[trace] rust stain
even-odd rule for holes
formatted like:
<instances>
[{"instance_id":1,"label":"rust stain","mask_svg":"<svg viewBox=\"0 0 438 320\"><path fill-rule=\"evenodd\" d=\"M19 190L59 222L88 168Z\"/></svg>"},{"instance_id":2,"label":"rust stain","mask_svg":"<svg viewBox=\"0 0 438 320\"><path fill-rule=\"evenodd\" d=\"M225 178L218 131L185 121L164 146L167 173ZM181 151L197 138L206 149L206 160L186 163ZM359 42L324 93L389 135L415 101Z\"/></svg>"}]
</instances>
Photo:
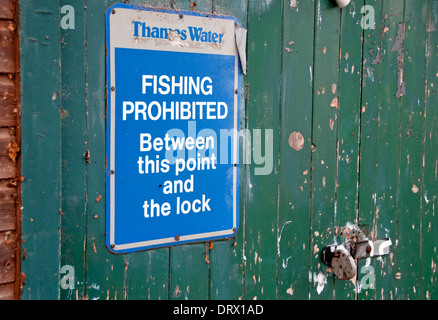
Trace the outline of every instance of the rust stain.
<instances>
[{"instance_id":1,"label":"rust stain","mask_svg":"<svg viewBox=\"0 0 438 320\"><path fill-rule=\"evenodd\" d=\"M68 111L64 109L61 107L60 109L61 119L64 119L68 117L69 115Z\"/></svg>"},{"instance_id":2,"label":"rust stain","mask_svg":"<svg viewBox=\"0 0 438 320\"><path fill-rule=\"evenodd\" d=\"M84 154L85 161L88 163L90 163L90 153L88 149Z\"/></svg>"}]
</instances>

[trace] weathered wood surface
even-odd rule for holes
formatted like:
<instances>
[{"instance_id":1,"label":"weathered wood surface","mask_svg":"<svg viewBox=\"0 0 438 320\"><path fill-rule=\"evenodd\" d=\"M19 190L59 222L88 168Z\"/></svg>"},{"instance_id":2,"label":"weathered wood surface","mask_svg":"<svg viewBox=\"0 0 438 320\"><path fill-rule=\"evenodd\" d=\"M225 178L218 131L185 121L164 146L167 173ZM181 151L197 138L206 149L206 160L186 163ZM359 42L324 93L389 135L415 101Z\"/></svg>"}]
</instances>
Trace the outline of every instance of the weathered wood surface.
<instances>
[{"instance_id":1,"label":"weathered wood surface","mask_svg":"<svg viewBox=\"0 0 438 320\"><path fill-rule=\"evenodd\" d=\"M2 0L0 3L0 19L14 20L14 14L16 10L14 2L14 0Z\"/></svg>"},{"instance_id":2,"label":"weathered wood surface","mask_svg":"<svg viewBox=\"0 0 438 320\"><path fill-rule=\"evenodd\" d=\"M15 58L15 31L14 33L16 27L13 20L0 20L0 73L14 73L16 69Z\"/></svg>"},{"instance_id":3,"label":"weathered wood surface","mask_svg":"<svg viewBox=\"0 0 438 320\"><path fill-rule=\"evenodd\" d=\"M18 53L17 44L16 9L14 0L5 0L0 2L0 300L19 298L19 266L20 262L19 255L20 234L19 211L20 174L19 170L20 154L20 136L18 92L17 86L19 77L19 70L17 57Z\"/></svg>"},{"instance_id":4,"label":"weathered wood surface","mask_svg":"<svg viewBox=\"0 0 438 320\"><path fill-rule=\"evenodd\" d=\"M14 78L9 75L4 74L0 74L0 115L1 113L0 122L0 127L12 127L16 126L18 108L16 104L16 98L15 83Z\"/></svg>"},{"instance_id":5,"label":"weathered wood surface","mask_svg":"<svg viewBox=\"0 0 438 320\"><path fill-rule=\"evenodd\" d=\"M21 100L22 153L21 163L23 180L22 185L22 257L21 272L23 279L22 298L33 299L59 299L60 230L61 186L61 151L60 60L60 47L61 41L59 27L59 1L40 1L20 3L20 40Z\"/></svg>"},{"instance_id":6,"label":"weathered wood surface","mask_svg":"<svg viewBox=\"0 0 438 320\"><path fill-rule=\"evenodd\" d=\"M24 205L23 217L26 258L22 263L27 276L22 298L44 297L70 299L437 299L436 251L438 223L435 208L437 193L437 114L438 58L437 53L438 1L354 0L342 11L326 0L286 1L255 1L213 0L192 1L187 0L128 1L138 4L236 16L248 31L247 50L248 74L242 77L242 110L241 128L262 130L261 149L273 148L272 172L267 175L256 175L257 164L240 165L240 229L233 239L112 256L105 246L105 12L111 1L88 0L74 2L76 25L74 30L59 30L56 11L70 1L35 2L21 14L31 22L35 11L47 20L49 37L25 23L21 24L23 55L33 54L46 57L44 67L36 67L27 60L21 64L26 75L22 85L31 90L23 94L23 122L25 126L23 165L26 171L23 189ZM341 242L360 229L361 236L371 239L390 237L393 245L390 255L358 262L357 277L349 281L336 280L331 269L322 263L320 253L325 245ZM65 265L75 266L75 289L59 288L60 268ZM33 86L35 68L46 75L46 85ZM266 130L273 130L273 141L265 141ZM44 264L42 275L38 267Z\"/></svg>"}]
</instances>

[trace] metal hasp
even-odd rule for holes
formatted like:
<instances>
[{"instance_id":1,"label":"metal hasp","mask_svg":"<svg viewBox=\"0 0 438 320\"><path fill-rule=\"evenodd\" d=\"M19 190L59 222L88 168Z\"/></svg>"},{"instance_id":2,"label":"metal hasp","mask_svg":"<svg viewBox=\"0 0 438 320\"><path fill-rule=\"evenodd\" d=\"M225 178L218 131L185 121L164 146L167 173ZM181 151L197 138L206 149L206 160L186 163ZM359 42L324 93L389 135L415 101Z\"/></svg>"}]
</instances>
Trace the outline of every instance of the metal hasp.
<instances>
[{"instance_id":1,"label":"metal hasp","mask_svg":"<svg viewBox=\"0 0 438 320\"><path fill-rule=\"evenodd\" d=\"M355 241L349 241L347 247L344 245L330 245L325 247L322 252L322 261L326 264L331 266L336 277L340 280L348 280L354 278L356 275L356 264L354 259L360 259L389 254L392 244L391 239L386 238L375 240L376 241L366 240L357 242Z\"/></svg>"}]
</instances>

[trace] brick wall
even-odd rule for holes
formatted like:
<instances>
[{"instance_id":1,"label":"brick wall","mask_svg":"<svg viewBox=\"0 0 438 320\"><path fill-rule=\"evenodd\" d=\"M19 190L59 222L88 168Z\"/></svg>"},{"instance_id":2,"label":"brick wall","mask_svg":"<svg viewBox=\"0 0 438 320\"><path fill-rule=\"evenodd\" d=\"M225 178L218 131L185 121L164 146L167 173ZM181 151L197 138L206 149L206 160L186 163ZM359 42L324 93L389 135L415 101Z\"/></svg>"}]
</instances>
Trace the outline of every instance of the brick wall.
<instances>
[{"instance_id":1,"label":"brick wall","mask_svg":"<svg viewBox=\"0 0 438 320\"><path fill-rule=\"evenodd\" d=\"M20 164L20 136L19 71L18 51L17 8L15 0L0 0L0 299L19 299L19 276L20 218Z\"/></svg>"}]
</instances>

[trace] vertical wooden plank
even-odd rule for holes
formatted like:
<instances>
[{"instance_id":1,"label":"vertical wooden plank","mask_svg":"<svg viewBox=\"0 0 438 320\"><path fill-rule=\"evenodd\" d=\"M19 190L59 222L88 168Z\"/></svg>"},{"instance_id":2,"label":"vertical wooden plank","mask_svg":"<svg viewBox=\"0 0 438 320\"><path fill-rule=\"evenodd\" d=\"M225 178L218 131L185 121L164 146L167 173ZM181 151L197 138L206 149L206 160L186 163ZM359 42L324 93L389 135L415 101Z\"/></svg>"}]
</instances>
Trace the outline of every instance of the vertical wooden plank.
<instances>
[{"instance_id":1,"label":"vertical wooden plank","mask_svg":"<svg viewBox=\"0 0 438 320\"><path fill-rule=\"evenodd\" d=\"M334 99L339 99L339 104L334 100L332 106L339 108L338 117L337 162L337 175L335 208L336 214L336 226L340 227L357 223L359 190L358 192L359 172L358 168L359 156L361 95L363 30L361 24L362 17L361 10L364 4L364 0L353 0L347 8L342 9L341 22L341 37L339 83L338 88L332 84L331 91L334 95L339 94ZM335 297L340 300L356 298L357 277L349 281L335 281Z\"/></svg>"},{"instance_id":2,"label":"vertical wooden plank","mask_svg":"<svg viewBox=\"0 0 438 320\"><path fill-rule=\"evenodd\" d=\"M35 1L31 2L20 1L20 46L22 107L22 174L25 178L22 184L22 257L22 272L25 276L25 283L22 294L23 299L59 299L60 217L61 148L60 111L60 52L59 1Z\"/></svg>"},{"instance_id":3,"label":"vertical wooden plank","mask_svg":"<svg viewBox=\"0 0 438 320\"><path fill-rule=\"evenodd\" d=\"M105 172L106 165L105 150L106 97L105 90L106 86L105 31L105 18L106 10L113 2L109 1L87 1L86 6L86 39L87 43L86 60L86 86L87 138L86 145L90 155L90 161L87 165L87 205L86 210L87 214L86 259L87 266L86 271L86 295L88 299L121 299L125 298L124 286L126 261L124 255L112 255L105 246Z\"/></svg>"},{"instance_id":4,"label":"vertical wooden plank","mask_svg":"<svg viewBox=\"0 0 438 320\"><path fill-rule=\"evenodd\" d=\"M130 253L126 255L125 270L125 282L126 298L133 300L143 299L156 300L168 299L169 267L169 248L164 248L138 252ZM130 1L130 4L137 4L146 6L170 8L171 1L154 0L140 1Z\"/></svg>"},{"instance_id":5,"label":"vertical wooden plank","mask_svg":"<svg viewBox=\"0 0 438 320\"><path fill-rule=\"evenodd\" d=\"M237 234L234 238L223 241L214 241L212 250L209 250L210 274L210 299L220 299L235 300L242 299L243 295L243 271L245 262L243 258L244 248L244 231L245 227L244 212L244 188L246 188L246 178L247 166L243 161L243 141L240 146L240 151L239 168L240 172L239 181L240 190L239 195L239 228ZM247 27L247 1L221 0L215 0L213 3L214 6L213 11L218 14L234 16L238 19L244 29ZM245 116L246 117L245 99L246 93L246 76L241 74L240 113L240 128L245 130L246 126Z\"/></svg>"},{"instance_id":6,"label":"vertical wooden plank","mask_svg":"<svg viewBox=\"0 0 438 320\"><path fill-rule=\"evenodd\" d=\"M149 0L145 1L137 0L129 0L131 1L127 1L127 3L150 7L161 8L170 8L172 1L170 0Z\"/></svg>"},{"instance_id":7,"label":"vertical wooden plank","mask_svg":"<svg viewBox=\"0 0 438 320\"><path fill-rule=\"evenodd\" d=\"M253 160L256 150L264 152L267 160L265 166L271 161L273 169L266 167L259 172L261 166L252 162L249 168L249 175L248 179L249 189L246 202L247 211L245 225L245 256L246 260L245 275L245 299L275 299L277 295L277 240L278 218L278 190L279 186L278 171L280 104L281 44L281 39L282 17L282 1L275 0L271 1L250 1L248 9L248 79L249 93L247 105L248 111L248 128L252 135L252 142Z\"/></svg>"},{"instance_id":8,"label":"vertical wooden plank","mask_svg":"<svg viewBox=\"0 0 438 320\"><path fill-rule=\"evenodd\" d=\"M15 280L16 274L15 270L16 266L16 260L15 256L16 250L16 232L12 231L5 231L0 233L0 284L13 283Z\"/></svg>"},{"instance_id":9,"label":"vertical wooden plank","mask_svg":"<svg viewBox=\"0 0 438 320\"><path fill-rule=\"evenodd\" d=\"M180 10L194 11L198 12L211 13L213 12L213 1L211 0L171 0L171 4L173 9Z\"/></svg>"},{"instance_id":10,"label":"vertical wooden plank","mask_svg":"<svg viewBox=\"0 0 438 320\"><path fill-rule=\"evenodd\" d=\"M0 68L4 70L10 62L16 62L7 74L0 74L0 127L8 127L0 129L1 133L0 143L1 147L0 156L0 175L5 179L0 181L0 227L1 237L7 248L0 254L2 261L0 265L0 299L19 299L21 293L20 289L21 257L21 179L21 169L20 165L21 159L20 151L21 147L20 90L19 44L18 15L18 3L11 1L3 1L0 5L0 19L6 19L1 21L0 32L2 39L0 46L0 59L4 65ZM12 53L12 58L8 55ZM9 172L10 176L5 174Z\"/></svg>"},{"instance_id":11,"label":"vertical wooden plank","mask_svg":"<svg viewBox=\"0 0 438 320\"><path fill-rule=\"evenodd\" d=\"M366 271L374 272L374 277L366 281L360 278L358 299L395 299L395 274L394 270L396 241L397 201L399 134L399 123L400 99L396 97L398 82L399 53L395 46L398 40L399 29L404 20L404 2L395 0L391 1L375 1L366 1L366 5L370 5L375 9L376 30L365 29L364 60L362 97L361 134L360 184L360 203L359 224L364 230L368 238L372 239L390 237L393 244L392 251L389 256L358 261L358 270L362 278L366 276Z\"/></svg>"},{"instance_id":12,"label":"vertical wooden plank","mask_svg":"<svg viewBox=\"0 0 438 320\"><path fill-rule=\"evenodd\" d=\"M405 1L405 23L404 28L405 36L403 49L404 53L402 71L406 89L406 93L402 98L402 103L400 115L400 167L398 208L397 251L397 280L396 284L397 290L397 299L420 299L421 242L421 232L422 190L423 182L421 174L423 163L422 147L423 135L423 122L425 107L424 103L426 58L426 38L427 0L413 2Z\"/></svg>"},{"instance_id":13,"label":"vertical wooden plank","mask_svg":"<svg viewBox=\"0 0 438 320\"><path fill-rule=\"evenodd\" d=\"M438 190L438 171L437 167L438 159L438 154L436 146L438 145L438 94L437 90L438 80L438 33L437 29L438 25L438 1L430 1L429 16L427 22L428 41L427 46L428 50L426 95L424 163L424 187L422 196L423 200L421 263L421 299L434 300L438 299L438 292L437 287L438 279L438 275L436 271L437 261L438 216L436 211Z\"/></svg>"},{"instance_id":14,"label":"vertical wooden plank","mask_svg":"<svg viewBox=\"0 0 438 320\"><path fill-rule=\"evenodd\" d=\"M16 299L16 296L14 294L14 289L15 291L14 284L15 283L8 283L6 284L0 284L0 300L12 300Z\"/></svg>"},{"instance_id":15,"label":"vertical wooden plank","mask_svg":"<svg viewBox=\"0 0 438 320\"><path fill-rule=\"evenodd\" d=\"M170 261L169 298L175 300L204 300L208 299L209 293L209 275L208 254L208 243L199 243L201 244L196 244L173 247L171 249Z\"/></svg>"},{"instance_id":16,"label":"vertical wooden plank","mask_svg":"<svg viewBox=\"0 0 438 320\"><path fill-rule=\"evenodd\" d=\"M10 180L2 180L0 183L0 208L1 206L0 215L0 231L9 231L17 229L16 208L17 196L17 188L11 185Z\"/></svg>"},{"instance_id":17,"label":"vertical wooden plank","mask_svg":"<svg viewBox=\"0 0 438 320\"><path fill-rule=\"evenodd\" d=\"M15 84L15 80L10 78L5 74L0 74L0 111L1 113L0 126L5 127L12 127L16 126L17 118L16 90Z\"/></svg>"},{"instance_id":18,"label":"vertical wooden plank","mask_svg":"<svg viewBox=\"0 0 438 320\"><path fill-rule=\"evenodd\" d=\"M0 73L15 73L16 69L15 54L14 28L15 28L13 21L4 20L0 20L0 37L2 41L0 44L0 61L2 62L0 65Z\"/></svg>"},{"instance_id":19,"label":"vertical wooden plank","mask_svg":"<svg viewBox=\"0 0 438 320\"><path fill-rule=\"evenodd\" d=\"M311 299L333 299L334 275L329 272L327 267L322 265L320 252L327 245L332 243L330 236L334 234L336 223L335 193L336 189L337 151L338 93L333 93L331 89L334 85L338 86L339 79L340 23L340 10L328 1L316 0L315 19L314 80L313 120L312 139L313 148L311 168L311 204L312 208L311 225L310 269L309 278L312 282L309 295Z\"/></svg>"},{"instance_id":20,"label":"vertical wooden plank","mask_svg":"<svg viewBox=\"0 0 438 320\"><path fill-rule=\"evenodd\" d=\"M61 29L61 80L62 84L61 91L62 157L62 178L61 219L61 268L66 265L74 267L75 284L74 289L61 288L61 299L80 299L84 298L85 266L85 233L86 227L85 223L86 209L86 169L87 161L86 157L87 147L85 143L87 138L85 92L85 35L84 30L85 22L84 18L85 8L85 3L78 2L74 4L75 29ZM65 5L72 5L72 1L61 1L61 8Z\"/></svg>"},{"instance_id":21,"label":"vertical wooden plank","mask_svg":"<svg viewBox=\"0 0 438 320\"><path fill-rule=\"evenodd\" d=\"M379 156L377 152L378 144L378 112L380 108L378 100L379 98L379 87L381 74L380 70L382 61L375 60L385 54L385 64L390 56L390 50L385 47L385 43L382 43L381 36L385 24L382 20L383 16L382 0L367 0L364 5L371 6L377 16L374 17L376 23L374 28L365 28L364 33L363 58L363 66L362 70L363 74L361 110L361 130L360 171L359 196L360 200L359 211L359 225L364 232L365 237L372 238L374 234L370 234L370 230L374 230L373 225L376 217L375 212L376 198L377 197L376 188L377 164ZM370 258L365 261L358 261L358 272L357 295L359 299L371 299L375 298L375 287L371 286L367 288L361 284L362 276L362 271L366 264L374 268L376 264L372 263ZM392 32L397 29L397 24L393 23L390 27ZM387 153L379 155L381 157L388 157ZM398 112L398 104L396 100L396 109ZM362 13L363 18L365 19L365 13ZM396 64L396 55L395 57L394 61ZM371 281L375 281L374 276Z\"/></svg>"},{"instance_id":22,"label":"vertical wooden plank","mask_svg":"<svg viewBox=\"0 0 438 320\"><path fill-rule=\"evenodd\" d=\"M143 252L136 252L127 254L125 265L125 281L126 299L135 300L164 300L168 299L169 267L169 249L167 248L151 250Z\"/></svg>"},{"instance_id":23,"label":"vertical wooden plank","mask_svg":"<svg viewBox=\"0 0 438 320\"><path fill-rule=\"evenodd\" d=\"M310 193L310 176L313 80L313 48L314 16L315 1L302 1L294 3L285 0L283 4L283 33L282 66L281 121L280 167L279 176L280 182L279 221L277 246L278 262L278 299L309 299L309 256L311 249L309 245L310 241L309 225L310 205L309 197Z\"/></svg>"},{"instance_id":24,"label":"vertical wooden plank","mask_svg":"<svg viewBox=\"0 0 438 320\"><path fill-rule=\"evenodd\" d=\"M248 7L247 1L224 0L213 0L213 12L219 15L226 15L233 16L237 18L241 24L242 28L247 28L247 5Z\"/></svg>"},{"instance_id":25,"label":"vertical wooden plank","mask_svg":"<svg viewBox=\"0 0 438 320\"><path fill-rule=\"evenodd\" d=\"M394 266L397 243L397 207L398 161L399 143L398 145L400 101L397 97L398 79L399 52L393 49L396 44L400 26L404 19L404 3L400 1L382 1L382 11L380 17L381 48L382 56L380 68L379 98L378 107L378 125L377 129L378 141L375 151L377 160L376 165L375 192L369 196L374 205L374 213L368 223L370 236L374 238L392 238L392 251L389 256L373 259L375 279L375 299L395 299L395 288L396 274Z\"/></svg>"},{"instance_id":26,"label":"vertical wooden plank","mask_svg":"<svg viewBox=\"0 0 438 320\"><path fill-rule=\"evenodd\" d=\"M376 165L379 156L377 152L378 144L378 112L380 109L379 102L379 90L381 61L377 61L386 53L389 57L389 49L384 48L381 39L381 34L383 30L382 0L367 0L364 5L371 7L374 11L375 27L369 27L364 29L363 62L363 66L362 70L363 74L361 112L361 125L360 192L359 190L360 201L359 224L364 232L365 238L371 238L375 234L370 234L370 230L374 230L372 226L375 221L376 177L378 168ZM371 299L375 297L375 287L366 288L361 285L363 266L371 264L371 258L364 261L358 261L358 299ZM365 20L365 12L361 14ZM398 28L394 24L390 27ZM387 156L386 152L381 157ZM374 267L374 263L370 266ZM374 276L372 281L375 281Z\"/></svg>"},{"instance_id":27,"label":"vertical wooden plank","mask_svg":"<svg viewBox=\"0 0 438 320\"><path fill-rule=\"evenodd\" d=\"M15 3L12 1L14 0L3 0L1 4L0 5L0 19L7 19L12 20L14 19L15 7Z\"/></svg>"},{"instance_id":28,"label":"vertical wooden plank","mask_svg":"<svg viewBox=\"0 0 438 320\"><path fill-rule=\"evenodd\" d=\"M245 263L243 256L243 248L244 244L243 237L243 228L241 228L235 237L229 240L213 242L213 248L209 251L210 273L210 290L209 297L210 299L231 300L238 300L243 298L243 270Z\"/></svg>"},{"instance_id":29,"label":"vertical wooden plank","mask_svg":"<svg viewBox=\"0 0 438 320\"><path fill-rule=\"evenodd\" d=\"M172 247L170 248L169 293L169 299L207 299L209 295L209 283L208 244L203 243ZM212 0L206 0L196 1L196 8L192 5L195 1L189 1L181 0L179 1L173 0L173 8L177 9L198 11L203 12L212 12Z\"/></svg>"}]
</instances>

